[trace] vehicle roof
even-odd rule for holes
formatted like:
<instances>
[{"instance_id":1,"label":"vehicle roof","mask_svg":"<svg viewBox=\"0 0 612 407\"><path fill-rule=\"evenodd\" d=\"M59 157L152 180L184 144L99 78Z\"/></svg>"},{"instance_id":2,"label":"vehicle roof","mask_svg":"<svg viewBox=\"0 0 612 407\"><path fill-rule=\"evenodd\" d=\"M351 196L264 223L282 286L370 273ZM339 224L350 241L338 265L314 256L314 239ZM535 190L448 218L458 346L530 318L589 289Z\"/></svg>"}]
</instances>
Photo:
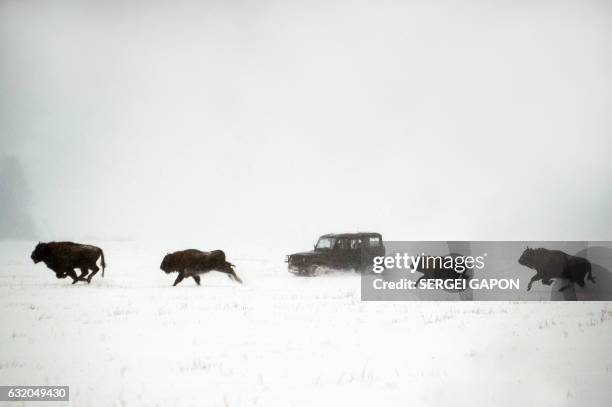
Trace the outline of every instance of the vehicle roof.
<instances>
[{"instance_id":1,"label":"vehicle roof","mask_svg":"<svg viewBox=\"0 0 612 407\"><path fill-rule=\"evenodd\" d=\"M379 233L371 232L357 232L353 233L333 233L322 235L321 238L346 238L360 237L375 236L383 238L381 237L383 236Z\"/></svg>"}]
</instances>

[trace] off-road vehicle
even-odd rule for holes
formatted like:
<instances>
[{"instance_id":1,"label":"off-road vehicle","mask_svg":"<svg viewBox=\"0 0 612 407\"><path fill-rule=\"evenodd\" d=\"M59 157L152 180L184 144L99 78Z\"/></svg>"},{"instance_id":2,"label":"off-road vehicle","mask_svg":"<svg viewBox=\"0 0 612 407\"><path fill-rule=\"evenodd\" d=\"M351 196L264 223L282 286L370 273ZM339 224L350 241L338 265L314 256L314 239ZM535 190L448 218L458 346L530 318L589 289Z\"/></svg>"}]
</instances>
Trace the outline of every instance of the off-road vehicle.
<instances>
[{"instance_id":1,"label":"off-road vehicle","mask_svg":"<svg viewBox=\"0 0 612 407\"><path fill-rule=\"evenodd\" d=\"M308 276L316 275L319 270L326 269L354 270L360 272L371 272L373 257L386 255L381 234L377 233L343 233L341 234L328 234L321 236L312 251L291 254L286 257L289 272L299 275Z\"/></svg>"}]
</instances>

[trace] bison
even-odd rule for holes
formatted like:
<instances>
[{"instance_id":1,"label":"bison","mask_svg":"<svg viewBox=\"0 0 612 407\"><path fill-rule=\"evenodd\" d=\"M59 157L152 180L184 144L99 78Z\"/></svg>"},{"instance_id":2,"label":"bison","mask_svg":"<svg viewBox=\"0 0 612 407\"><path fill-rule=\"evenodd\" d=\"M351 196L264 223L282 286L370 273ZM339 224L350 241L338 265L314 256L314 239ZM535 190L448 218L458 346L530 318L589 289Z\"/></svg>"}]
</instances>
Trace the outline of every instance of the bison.
<instances>
[{"instance_id":1,"label":"bison","mask_svg":"<svg viewBox=\"0 0 612 407\"><path fill-rule=\"evenodd\" d=\"M228 274L229 278L241 283L243 282L236 274L234 270L234 265L226 261L225 253L221 250L214 250L210 252L205 252L194 249L190 249L167 254L160 265L160 269L167 273L178 272L178 275L173 285L174 287L186 277L192 277L199 286L200 284L200 275L213 270Z\"/></svg>"},{"instance_id":2,"label":"bison","mask_svg":"<svg viewBox=\"0 0 612 407\"><path fill-rule=\"evenodd\" d=\"M528 284L527 291L531 289L532 285L535 281L542 280L543 285L552 285L552 279L564 279L569 282L565 285L557 291L562 291L570 287L572 284L577 283L581 287L585 287L585 277L593 283L597 282L591 273L591 263L585 258L569 255L561 251L542 248L534 249L527 247L519 259L518 263L529 268L533 269L537 272L531 279Z\"/></svg>"},{"instance_id":3,"label":"bison","mask_svg":"<svg viewBox=\"0 0 612 407\"><path fill-rule=\"evenodd\" d=\"M90 284L92 278L101 269L95 264L100 257L103 277L106 265L103 251L99 247L69 242L57 242L41 243L39 242L32 253L31 258L35 264L40 262L44 262L48 268L54 271L58 279L62 279L69 275L73 280L72 284L76 284L79 281L85 281ZM81 273L78 277L74 269L80 269ZM88 275L90 269L92 273Z\"/></svg>"}]
</instances>

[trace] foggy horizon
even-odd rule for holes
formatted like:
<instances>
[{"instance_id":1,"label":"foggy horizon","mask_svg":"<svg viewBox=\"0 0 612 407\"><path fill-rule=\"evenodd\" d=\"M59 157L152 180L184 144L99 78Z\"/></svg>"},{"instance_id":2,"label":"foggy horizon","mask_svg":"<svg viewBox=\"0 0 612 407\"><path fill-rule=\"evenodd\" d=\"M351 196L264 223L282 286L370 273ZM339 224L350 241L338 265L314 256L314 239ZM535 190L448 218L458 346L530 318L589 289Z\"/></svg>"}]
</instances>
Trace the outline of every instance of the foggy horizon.
<instances>
[{"instance_id":1,"label":"foggy horizon","mask_svg":"<svg viewBox=\"0 0 612 407\"><path fill-rule=\"evenodd\" d=\"M375 6L366 2L326 2L325 14L316 4L268 1L255 4L247 2L60 2L4 1L0 6L0 158L16 160L23 171L26 194L17 193L14 186L0 191L0 207L19 196L15 206L25 210L33 226L33 240L128 239L201 242L208 245L273 245L280 242L306 248L321 234L356 230L381 232L386 240L545 240L611 240L611 117L612 54L610 50L612 3L601 1L515 3L445 2L443 8L427 2L388 2ZM26 226L11 226L17 230L0 238L14 238Z\"/></svg>"}]
</instances>

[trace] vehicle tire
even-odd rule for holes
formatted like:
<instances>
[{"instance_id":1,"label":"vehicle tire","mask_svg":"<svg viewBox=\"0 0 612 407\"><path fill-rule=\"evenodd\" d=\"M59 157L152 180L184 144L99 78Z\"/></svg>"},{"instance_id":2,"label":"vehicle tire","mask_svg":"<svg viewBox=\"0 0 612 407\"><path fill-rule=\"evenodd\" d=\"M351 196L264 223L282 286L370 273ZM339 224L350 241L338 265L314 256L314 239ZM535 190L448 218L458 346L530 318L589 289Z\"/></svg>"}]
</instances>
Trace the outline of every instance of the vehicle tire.
<instances>
[{"instance_id":1,"label":"vehicle tire","mask_svg":"<svg viewBox=\"0 0 612 407\"><path fill-rule=\"evenodd\" d=\"M355 269L355 272L359 274L364 275L371 274L372 272L371 268L369 265L365 264L366 265L361 265L359 268Z\"/></svg>"},{"instance_id":2,"label":"vehicle tire","mask_svg":"<svg viewBox=\"0 0 612 407\"><path fill-rule=\"evenodd\" d=\"M319 266L315 264L311 264L307 269L305 275L308 276L316 276L316 274L319 268Z\"/></svg>"},{"instance_id":3,"label":"vehicle tire","mask_svg":"<svg viewBox=\"0 0 612 407\"><path fill-rule=\"evenodd\" d=\"M300 268L298 272L294 274L295 276L300 277L307 277L311 276L312 265L305 268Z\"/></svg>"}]
</instances>

